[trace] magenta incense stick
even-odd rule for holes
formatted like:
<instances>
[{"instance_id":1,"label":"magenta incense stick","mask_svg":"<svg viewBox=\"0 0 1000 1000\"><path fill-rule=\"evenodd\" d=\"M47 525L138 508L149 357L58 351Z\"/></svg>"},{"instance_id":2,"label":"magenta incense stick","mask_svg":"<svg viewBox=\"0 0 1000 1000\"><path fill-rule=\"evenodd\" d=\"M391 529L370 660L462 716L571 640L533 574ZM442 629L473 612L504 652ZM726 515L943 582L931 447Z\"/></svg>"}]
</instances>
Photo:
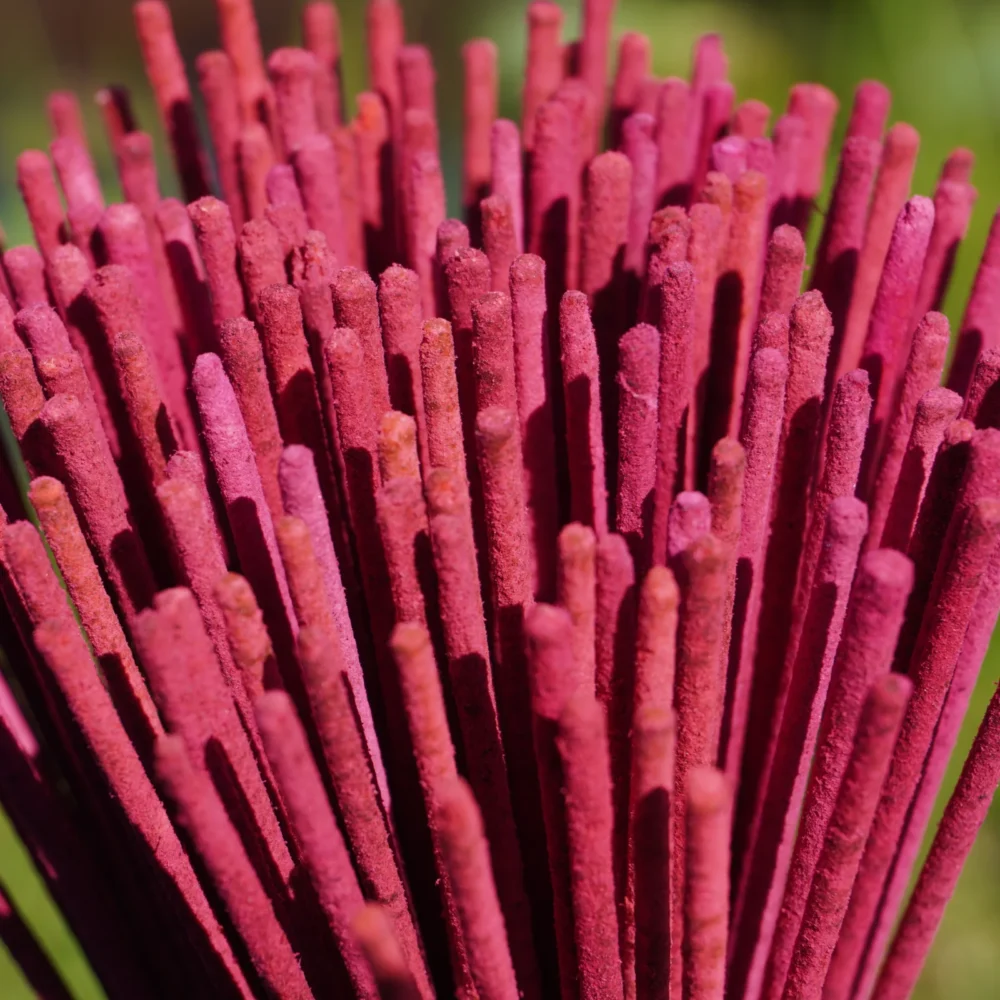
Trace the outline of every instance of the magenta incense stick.
<instances>
[{"instance_id":1,"label":"magenta incense stick","mask_svg":"<svg viewBox=\"0 0 1000 1000\"><path fill-rule=\"evenodd\" d=\"M167 996L638 1000L902 1000L911 993L997 783L996 706L992 704L941 822L931 820L1000 608L1000 344L996 324L1000 227L995 217L954 341L940 308L978 203L969 149L918 170L919 122L888 125L892 95L878 80L859 83L849 108L820 82L793 83L781 108L736 91L721 35L696 39L689 69L655 58L659 39L616 30L613 0L583 0L577 19L552 2L527 5L517 120L503 119L511 58L486 37L464 43L455 98L397 0L367 0L361 38L328 0L306 3L294 47L265 48L251 0L218 0L219 49L189 53L161 0L134 4L136 37L167 150L135 118L145 95L109 85L98 94L98 134L69 90L38 99L52 142L16 156L16 179L34 238L0 260L0 399L31 482L22 500L13 450L0 461L0 626L10 675L0 687L0 797L111 1000ZM0 887L0 934L40 995L65 996L18 897ZM352 52L364 53L367 89L348 100L340 76ZM107 200L95 164L113 163L123 200ZM926 833L935 839L909 902L904 897Z\"/></svg>"}]
</instances>

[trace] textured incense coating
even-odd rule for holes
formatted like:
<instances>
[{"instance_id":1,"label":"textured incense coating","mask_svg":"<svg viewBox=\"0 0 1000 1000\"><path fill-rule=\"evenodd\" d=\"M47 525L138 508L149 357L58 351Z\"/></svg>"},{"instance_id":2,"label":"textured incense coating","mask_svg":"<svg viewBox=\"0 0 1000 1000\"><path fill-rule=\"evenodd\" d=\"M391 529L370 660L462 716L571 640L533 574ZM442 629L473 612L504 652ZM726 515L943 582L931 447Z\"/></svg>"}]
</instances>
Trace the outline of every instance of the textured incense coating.
<instances>
[{"instance_id":1,"label":"textured incense coating","mask_svg":"<svg viewBox=\"0 0 1000 1000\"><path fill-rule=\"evenodd\" d=\"M915 331L890 421L880 442L876 434L869 442L866 477L870 486L871 524L868 548L878 547L887 523L890 503L903 470L904 458L920 400L939 383L949 340L948 321L942 314L932 312L923 317Z\"/></svg>"},{"instance_id":2,"label":"textured incense coating","mask_svg":"<svg viewBox=\"0 0 1000 1000\"><path fill-rule=\"evenodd\" d=\"M181 737L164 735L157 742L157 773L177 807L180 822L191 838L248 950L257 973L270 989L283 996L305 1000L312 995L292 948L276 915L264 887L259 880L219 797L206 774L191 765Z\"/></svg>"},{"instance_id":3,"label":"textured incense coating","mask_svg":"<svg viewBox=\"0 0 1000 1000\"><path fill-rule=\"evenodd\" d=\"M405 887L400 875L395 849L395 839L391 832L369 767L362 737L355 722L352 701L344 682L338 656L330 643L330 636L321 629L306 626L299 634L299 657L310 698L312 714L323 750L324 762L333 787L349 845L357 868L362 889L366 896L383 904L391 916L412 973L423 984L420 994L428 998L431 994Z\"/></svg>"},{"instance_id":4,"label":"textured incense coating","mask_svg":"<svg viewBox=\"0 0 1000 1000\"><path fill-rule=\"evenodd\" d=\"M493 122L497 115L498 93L497 46L489 39L473 39L464 45L461 52L464 72L463 113L463 170L462 181L463 203L471 223L480 200L488 193L492 176L491 142Z\"/></svg>"},{"instance_id":5,"label":"textured incense coating","mask_svg":"<svg viewBox=\"0 0 1000 1000\"><path fill-rule=\"evenodd\" d=\"M515 1000L520 995L510 955L490 863L489 845L484 836L482 820L471 792L462 780L456 777L437 779L435 823L438 832L442 857L453 892L468 959L471 979L479 996L499 1000Z\"/></svg>"},{"instance_id":6,"label":"textured incense coating","mask_svg":"<svg viewBox=\"0 0 1000 1000\"><path fill-rule=\"evenodd\" d=\"M50 621L42 624L34 633L35 643L58 684L90 752L99 764L120 808L164 877L174 883L183 900L183 919L205 936L214 958L222 967L212 966L211 977L223 989L235 989L239 996L250 999L252 992L212 911L163 805L123 730L119 728L114 708L92 665L86 646L76 627Z\"/></svg>"},{"instance_id":7,"label":"textured incense coating","mask_svg":"<svg viewBox=\"0 0 1000 1000\"><path fill-rule=\"evenodd\" d=\"M241 230L237 245L240 270L246 299L249 305L251 317L259 322L257 298L267 286L277 283L284 284L286 279L282 249L277 230L265 219L251 219Z\"/></svg>"},{"instance_id":8,"label":"textured incense coating","mask_svg":"<svg viewBox=\"0 0 1000 1000\"><path fill-rule=\"evenodd\" d=\"M491 287L493 291L508 291L510 266L518 252L518 242L515 228L514 213L509 199L500 195L494 194L479 201L478 209L481 222L483 247L490 261L491 273Z\"/></svg>"},{"instance_id":9,"label":"textured incense coating","mask_svg":"<svg viewBox=\"0 0 1000 1000\"><path fill-rule=\"evenodd\" d=\"M833 998L847 994L857 972L864 969L865 938L869 931L909 807L919 782L924 760L930 745L982 577L1000 532L1000 504L990 498L974 504L966 517L961 507L956 513L957 524L949 532L954 539L950 559L940 565L909 671L914 688L862 860L849 909L846 914L825 987Z\"/></svg>"},{"instance_id":10,"label":"textured incense coating","mask_svg":"<svg viewBox=\"0 0 1000 1000\"><path fill-rule=\"evenodd\" d=\"M302 13L302 30L304 47L311 52L316 62L313 84L317 120L320 130L331 132L342 120L342 97L340 91L340 66L342 43L339 14L335 5L324 0L315 0L304 7Z\"/></svg>"},{"instance_id":11,"label":"textured incense coating","mask_svg":"<svg viewBox=\"0 0 1000 1000\"><path fill-rule=\"evenodd\" d=\"M762 317L772 313L789 314L799 294L805 260L805 246L801 234L793 226L778 226L772 234L768 243L757 314Z\"/></svg>"},{"instance_id":12,"label":"textured incense coating","mask_svg":"<svg viewBox=\"0 0 1000 1000\"><path fill-rule=\"evenodd\" d=\"M665 271L661 288L661 310L658 323L661 335L659 368L658 409L658 432L652 530L652 558L655 564L663 564L666 551L667 515L674 496L684 483L686 466L693 461L693 456L686 453L687 433L692 391L692 350L695 272L687 263L670 264Z\"/></svg>"},{"instance_id":13,"label":"textured incense coating","mask_svg":"<svg viewBox=\"0 0 1000 1000\"><path fill-rule=\"evenodd\" d=\"M264 850L278 882L268 886L269 894L289 885L293 862L257 766L251 739L246 733L192 593L182 587L158 593L153 609L140 613L135 623L136 645L169 732L182 738L190 764L198 773L210 776L219 795L231 805L239 801L247 812L239 816L240 834L258 871Z\"/></svg>"},{"instance_id":14,"label":"textured incense coating","mask_svg":"<svg viewBox=\"0 0 1000 1000\"><path fill-rule=\"evenodd\" d=\"M189 205L188 210L194 229L199 251L204 265L211 297L213 322L219 327L226 320L244 315L244 298L237 271L236 239L232 217L225 203L211 197L205 197Z\"/></svg>"},{"instance_id":15,"label":"textured incense coating","mask_svg":"<svg viewBox=\"0 0 1000 1000\"><path fill-rule=\"evenodd\" d=\"M635 112L642 86L649 74L652 55L650 38L633 30L622 33L618 43L616 69L612 90L608 121L609 145L613 148L621 148L623 123Z\"/></svg>"},{"instance_id":16,"label":"textured incense coating","mask_svg":"<svg viewBox=\"0 0 1000 1000\"><path fill-rule=\"evenodd\" d=\"M446 924L457 993L461 995L472 989L473 976L456 900L456 890L451 881L444 859L444 835L435 825L442 816L438 794L458 777L436 662L426 628L415 621L401 619L392 632L390 647L397 669L402 700L425 812L430 831L440 899Z\"/></svg>"},{"instance_id":17,"label":"textured incense coating","mask_svg":"<svg viewBox=\"0 0 1000 1000\"><path fill-rule=\"evenodd\" d=\"M267 178L276 163L276 156L271 134L263 124L254 122L244 126L240 134L238 144L238 154L241 182L246 204L246 214L249 219L257 218L265 214L268 205L267 194Z\"/></svg>"},{"instance_id":18,"label":"textured incense coating","mask_svg":"<svg viewBox=\"0 0 1000 1000\"><path fill-rule=\"evenodd\" d=\"M299 141L292 151L291 158L310 228L323 232L335 257L343 262L346 258L343 217L340 201L339 179L336 154L332 140L325 136L313 135Z\"/></svg>"},{"instance_id":19,"label":"textured incense coating","mask_svg":"<svg viewBox=\"0 0 1000 1000\"><path fill-rule=\"evenodd\" d=\"M532 2L527 9L527 44L525 82L523 91L521 127L525 151L533 150L536 127L536 117L540 106L554 94L563 77L561 34L563 15L561 8L556 3Z\"/></svg>"},{"instance_id":20,"label":"textured incense coating","mask_svg":"<svg viewBox=\"0 0 1000 1000\"><path fill-rule=\"evenodd\" d=\"M199 55L195 61L199 90L204 101L219 182L223 197L229 208L234 226L241 227L244 220L244 205L240 182L237 154L240 125L238 98L233 67L230 58L222 51L208 51Z\"/></svg>"},{"instance_id":21,"label":"textured incense coating","mask_svg":"<svg viewBox=\"0 0 1000 1000\"><path fill-rule=\"evenodd\" d=\"M998 346L998 339L994 317L1000 289L1000 213L996 213L993 218L984 252L979 264L959 330L959 336L947 382L948 388L963 394L967 391L972 378L977 358L983 348Z\"/></svg>"},{"instance_id":22,"label":"textured incense coating","mask_svg":"<svg viewBox=\"0 0 1000 1000\"><path fill-rule=\"evenodd\" d=\"M22 347L15 347L0 353L0 395L14 435L19 444L27 462L33 466L43 459L39 438L39 420L46 400L35 372L31 354Z\"/></svg>"},{"instance_id":23,"label":"textured incense coating","mask_svg":"<svg viewBox=\"0 0 1000 1000\"><path fill-rule=\"evenodd\" d=\"M994 694L962 771L961 777L943 816L928 857L900 925L873 994L879 1000L901 1000L909 995L916 982L948 902L955 889L965 861L988 811L998 784L998 714L1000 699Z\"/></svg>"},{"instance_id":24,"label":"textured incense coating","mask_svg":"<svg viewBox=\"0 0 1000 1000\"><path fill-rule=\"evenodd\" d=\"M277 118L277 126L283 148L291 153L305 140L317 133L318 125L314 100L314 79L317 67L315 58L304 49L288 48L278 48L271 53L267 61L268 74L273 84Z\"/></svg>"},{"instance_id":25,"label":"textured incense coating","mask_svg":"<svg viewBox=\"0 0 1000 1000\"><path fill-rule=\"evenodd\" d=\"M761 997L781 998L808 899L810 888L839 789L850 756L864 698L873 681L887 672L913 578L912 564L902 555L890 550L878 550L863 556L852 591L818 738L816 760L811 773L781 909L777 919Z\"/></svg>"},{"instance_id":26,"label":"textured incense coating","mask_svg":"<svg viewBox=\"0 0 1000 1000\"><path fill-rule=\"evenodd\" d=\"M847 908L862 849L860 833L869 827L892 756L892 752L913 683L901 675L891 674L874 681L863 707L853 748L830 820L823 851L817 863L813 884L782 997L787 1000L816 996L821 990L843 917Z\"/></svg>"},{"instance_id":27,"label":"textured incense coating","mask_svg":"<svg viewBox=\"0 0 1000 1000\"><path fill-rule=\"evenodd\" d=\"M209 187L190 92L181 55L174 37L169 7L158 0L140 0L133 9L139 43L163 124L169 135L177 171L180 176L186 201L192 201L209 193Z\"/></svg>"},{"instance_id":28,"label":"textured incense coating","mask_svg":"<svg viewBox=\"0 0 1000 1000\"><path fill-rule=\"evenodd\" d=\"M128 504L120 478L98 441L97 432L88 419L86 411L73 396L55 396L46 403L39 418L49 436L58 473L66 486L84 530L111 584L114 595L127 618L152 603L154 587L151 571L130 519Z\"/></svg>"},{"instance_id":29,"label":"textured incense coating","mask_svg":"<svg viewBox=\"0 0 1000 1000\"><path fill-rule=\"evenodd\" d=\"M257 471L268 509L273 517L280 516L283 510L278 482L278 467L282 445L277 417L271 397L260 339L252 323L241 316L225 322L218 328L218 337L225 371L238 402L252 450Z\"/></svg>"},{"instance_id":30,"label":"textured incense coating","mask_svg":"<svg viewBox=\"0 0 1000 1000\"><path fill-rule=\"evenodd\" d=\"M921 280L914 307L913 318L918 319L928 311L940 309L949 285L958 247L965 236L977 193L975 189L966 182L949 180L942 176L934 191L935 222L925 259Z\"/></svg>"},{"instance_id":31,"label":"textured incense coating","mask_svg":"<svg viewBox=\"0 0 1000 1000\"><path fill-rule=\"evenodd\" d=\"M937 452L948 427L956 421L962 407L962 398L947 388L939 387L926 393L917 404L910 436L902 459L894 493L886 518L881 543L883 547L907 550L911 534Z\"/></svg>"},{"instance_id":32,"label":"textured incense coating","mask_svg":"<svg viewBox=\"0 0 1000 1000\"><path fill-rule=\"evenodd\" d=\"M55 139L50 146L50 152L67 205L67 219L74 244L82 251L92 266L94 261L94 249L91 244L92 238L105 204L99 180L86 146L77 138L66 136Z\"/></svg>"},{"instance_id":33,"label":"textured incense coating","mask_svg":"<svg viewBox=\"0 0 1000 1000\"><path fill-rule=\"evenodd\" d=\"M566 292L560 304L560 340L564 397L565 401L567 449L570 468L570 519L592 526L598 538L607 534L607 503L598 364L598 351L586 297L581 292Z\"/></svg>"},{"instance_id":34,"label":"textured incense coating","mask_svg":"<svg viewBox=\"0 0 1000 1000\"><path fill-rule=\"evenodd\" d=\"M555 562L549 546L542 544L543 539L555 537L559 525L555 453L554 418L549 378L550 364L547 309L545 290L546 265L540 257L525 254L515 259L510 270L510 291L515 350L517 405L524 460L525 486L532 545L536 593L547 595L554 593Z\"/></svg>"},{"instance_id":35,"label":"textured incense coating","mask_svg":"<svg viewBox=\"0 0 1000 1000\"><path fill-rule=\"evenodd\" d=\"M765 347L752 356L748 378L744 420L739 440L747 453L742 512L742 526L737 563L726 701L720 755L731 781L736 777L741 762L750 702L752 672L764 561L764 547L770 514L775 465L781 428L789 363L779 351Z\"/></svg>"},{"instance_id":36,"label":"textured incense coating","mask_svg":"<svg viewBox=\"0 0 1000 1000\"><path fill-rule=\"evenodd\" d=\"M851 300L845 323L843 342L835 375L857 366L862 354L863 346L895 227L906 202L919 144L919 134L910 126L899 121L887 132L882 150L882 156L872 198L872 210L869 214L863 243L859 254ZM906 274L907 278L917 284L923 261L922 254L913 274ZM926 238L930 237L930 227L928 223Z\"/></svg>"},{"instance_id":37,"label":"textured incense coating","mask_svg":"<svg viewBox=\"0 0 1000 1000\"><path fill-rule=\"evenodd\" d=\"M490 292L477 299L472 305L473 336L472 341L472 354L475 377L475 398L477 411L496 405L512 411L517 409L517 392L515 376L515 351L510 298L505 292Z\"/></svg>"},{"instance_id":38,"label":"textured incense coating","mask_svg":"<svg viewBox=\"0 0 1000 1000\"><path fill-rule=\"evenodd\" d=\"M339 326L351 328L360 340L364 353L365 371L371 400L375 407L374 418L377 422L383 413L390 408L387 376L379 321L376 286L367 273L351 268L343 268L336 276L332 287L335 312Z\"/></svg>"},{"instance_id":39,"label":"textured incense coating","mask_svg":"<svg viewBox=\"0 0 1000 1000\"><path fill-rule=\"evenodd\" d=\"M807 497L815 479L815 467L820 449L821 413L828 350L833 329L830 315L818 292L812 291L798 298L790 320L789 371L771 514L771 534L767 547L749 723L751 731L764 724L774 710L780 675L794 637L787 612L795 597L798 565L806 543L805 532L808 521ZM760 775L760 744L749 743L741 780L752 794ZM856 437L863 416L852 419L852 437Z\"/></svg>"},{"instance_id":40,"label":"textured incense coating","mask_svg":"<svg viewBox=\"0 0 1000 1000\"><path fill-rule=\"evenodd\" d=\"M384 908L378 904L368 902L352 922L351 929L373 973L383 1000L418 1000L421 994L408 967L398 939Z\"/></svg>"},{"instance_id":41,"label":"textured incense coating","mask_svg":"<svg viewBox=\"0 0 1000 1000\"><path fill-rule=\"evenodd\" d=\"M833 501L826 517L822 552L814 575L797 652L782 680L778 701L781 722L769 737L761 785L743 847L744 854L739 863L740 878L733 917L734 945L730 961L731 983L747 982L749 990L759 990L780 906L793 849L796 827L802 809L810 768L844 624L850 589L868 522L864 503L851 496L842 496Z\"/></svg>"},{"instance_id":42,"label":"textured incense coating","mask_svg":"<svg viewBox=\"0 0 1000 1000\"><path fill-rule=\"evenodd\" d=\"M244 422L232 387L217 356L205 353L197 361L191 378L208 452L226 508L227 517L242 570L252 584L263 609L271 636L281 654L289 643L292 617L286 582L280 566L272 522Z\"/></svg>"},{"instance_id":43,"label":"textured incense coating","mask_svg":"<svg viewBox=\"0 0 1000 1000\"><path fill-rule=\"evenodd\" d=\"M861 364L872 377L873 412L872 421L874 433L879 433L889 418L900 372L899 358L911 329L911 318L921 270L929 241L934 217L933 203L928 199L917 196L906 203L895 225L871 313L870 323L861 356Z\"/></svg>"},{"instance_id":44,"label":"textured incense coating","mask_svg":"<svg viewBox=\"0 0 1000 1000\"><path fill-rule=\"evenodd\" d=\"M655 208L655 189L657 154L655 139L656 122L652 115L636 113L627 117L623 123L620 149L629 160L632 168L632 180L627 227L627 241L623 264L633 282L641 278L646 266L646 244L650 221Z\"/></svg>"},{"instance_id":45,"label":"textured incense coating","mask_svg":"<svg viewBox=\"0 0 1000 1000\"><path fill-rule=\"evenodd\" d=\"M60 198L48 156L40 150L27 150L18 155L16 163L18 188L22 196L37 244L46 260L61 243L61 228L64 222L64 217Z\"/></svg>"},{"instance_id":46,"label":"textured incense coating","mask_svg":"<svg viewBox=\"0 0 1000 1000\"><path fill-rule=\"evenodd\" d=\"M3 252L3 266L14 293L17 307L23 309L31 306L48 304L48 297L45 285L44 262L38 251L33 246L19 246Z\"/></svg>"},{"instance_id":47,"label":"textured incense coating","mask_svg":"<svg viewBox=\"0 0 1000 1000\"><path fill-rule=\"evenodd\" d=\"M270 692L260 696L255 705L256 715L267 755L276 776L298 849L301 853L354 989L362 1000L375 1000L378 994L372 973L351 933L351 922L364 906L364 900L349 855L326 797L320 774L310 755L305 733L295 714L291 699L283 692Z\"/></svg>"},{"instance_id":48,"label":"textured incense coating","mask_svg":"<svg viewBox=\"0 0 1000 1000\"><path fill-rule=\"evenodd\" d=\"M618 462L615 501L616 528L628 541L640 575L648 566L651 555L653 514L653 494L656 478L656 458L658 435L658 406L660 355L660 335L656 327L640 323L627 332L619 341L616 381L618 390Z\"/></svg>"},{"instance_id":49,"label":"textured incense coating","mask_svg":"<svg viewBox=\"0 0 1000 1000\"><path fill-rule=\"evenodd\" d=\"M845 332L845 326L858 274L860 259L865 243L865 232L869 201L882 148L879 139L857 136L846 139L840 158L838 173L813 270L811 285L822 293L831 311L838 336L833 356L838 357Z\"/></svg>"},{"instance_id":50,"label":"textured incense coating","mask_svg":"<svg viewBox=\"0 0 1000 1000\"><path fill-rule=\"evenodd\" d=\"M678 494L671 506L668 521L667 546L667 560L671 568L677 569L681 555L690 544L709 533L711 526L711 511L708 499L701 493L694 491L685 491Z\"/></svg>"},{"instance_id":51,"label":"textured incense coating","mask_svg":"<svg viewBox=\"0 0 1000 1000\"><path fill-rule=\"evenodd\" d=\"M683 983L685 996L691 1000L721 1000L724 994L729 885L728 875L729 863L730 795L724 774L714 769L701 767L690 772L686 806L686 847L684 893L685 934Z\"/></svg>"}]
</instances>

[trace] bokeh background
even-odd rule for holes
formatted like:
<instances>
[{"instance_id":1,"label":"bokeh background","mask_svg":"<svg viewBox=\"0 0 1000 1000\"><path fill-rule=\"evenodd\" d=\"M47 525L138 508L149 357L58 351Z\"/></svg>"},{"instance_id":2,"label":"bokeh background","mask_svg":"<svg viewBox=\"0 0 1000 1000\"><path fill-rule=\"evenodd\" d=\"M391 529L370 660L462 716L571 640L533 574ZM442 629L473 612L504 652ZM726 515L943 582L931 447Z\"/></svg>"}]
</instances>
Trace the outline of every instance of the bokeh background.
<instances>
[{"instance_id":1,"label":"bokeh background","mask_svg":"<svg viewBox=\"0 0 1000 1000\"><path fill-rule=\"evenodd\" d=\"M993 213L1000 202L1000 4L986 0L687 0L619 0L614 29L644 31L653 40L655 74L688 75L692 42L706 30L723 33L738 98L757 97L780 113L792 82L811 79L831 87L846 110L858 80L877 77L893 90L891 119L909 121L922 135L914 191L930 195L941 162L955 146L970 146L977 158L973 179L980 192L967 239L960 252L945 311L957 325ZM50 140L43 102L50 89L72 88L83 100L92 146L110 198L120 197L91 96L102 86L116 82L130 87L141 127L153 133L160 155L162 187L167 194L177 193L134 38L129 0L0 0L0 217L10 246L32 238L14 180L14 157L25 147L45 147ZM456 213L460 146L461 44L470 37L489 36L500 46L501 114L518 120L523 54L525 0L403 0L408 40L429 45L436 63L442 146L451 213ZM919 1000L984 1000L1000 996L1000 809L995 807L968 863L915 996ZM42 890L28 860L0 812L0 879L17 901L78 999L95 1000L104 996ZM198 52L219 46L212 0L169 0L179 43L189 66ZM364 84L363 0L340 0L344 45L343 67L348 107ZM265 49L299 41L299 1L256 0ZM954 761L961 764L1000 672L1000 642L994 642ZM0 944L0 999L24 1000L33 996ZM579 19L576 0L565 0L568 38L574 36ZM954 762L941 797L949 795L959 771Z\"/></svg>"}]
</instances>

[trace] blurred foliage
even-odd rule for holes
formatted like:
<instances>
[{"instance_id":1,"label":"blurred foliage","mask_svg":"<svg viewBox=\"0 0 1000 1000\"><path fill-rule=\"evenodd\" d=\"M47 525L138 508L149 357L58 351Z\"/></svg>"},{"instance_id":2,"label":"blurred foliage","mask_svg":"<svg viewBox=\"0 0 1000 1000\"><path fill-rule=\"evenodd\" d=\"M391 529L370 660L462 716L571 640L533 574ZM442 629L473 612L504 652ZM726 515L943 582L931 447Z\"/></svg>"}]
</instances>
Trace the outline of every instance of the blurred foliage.
<instances>
[{"instance_id":1,"label":"blurred foliage","mask_svg":"<svg viewBox=\"0 0 1000 1000\"><path fill-rule=\"evenodd\" d=\"M846 112L856 82L867 77L883 80L893 91L892 119L910 121L923 136L914 191L930 194L943 158L959 144L975 150L979 199L945 307L954 325L958 321L1000 192L1000 5L984 0L772 0L719 2L620 0L615 30L641 30L653 39L655 73L687 75L693 39L707 30L723 33L739 98L758 97L780 114L790 84L809 78L835 90ZM31 239L14 180L14 157L25 147L45 147L50 140L43 99L50 90L67 87L81 95L96 158L110 197L119 197L112 163L102 138L92 95L102 86L120 82L131 89L139 120L157 139L164 193L177 192L133 35L129 0L0 0L0 212L9 245ZM429 45L437 68L443 158L454 210L458 176L461 76L460 45L470 37L489 36L501 46L501 114L518 119L523 65L523 1L404 0L408 39ZM1000 975L1000 894L995 874L1000 870L1000 813L995 809L968 863L915 997L919 1000L995 998ZM0 813L0 877L18 901L80 1000L101 997L70 935L44 895L24 853ZM171 0L176 34L189 65L198 52L218 45L213 5L206 0ZM349 101L364 85L363 0L341 2L344 43L344 78ZM256 0L265 49L298 40L298 5ZM955 761L963 760L998 674L998 648L988 658ZM32 996L0 947L0 996L12 1000ZM579 18L576 3L567 3L567 38L575 32ZM953 765L942 797L950 793L959 769Z\"/></svg>"}]
</instances>

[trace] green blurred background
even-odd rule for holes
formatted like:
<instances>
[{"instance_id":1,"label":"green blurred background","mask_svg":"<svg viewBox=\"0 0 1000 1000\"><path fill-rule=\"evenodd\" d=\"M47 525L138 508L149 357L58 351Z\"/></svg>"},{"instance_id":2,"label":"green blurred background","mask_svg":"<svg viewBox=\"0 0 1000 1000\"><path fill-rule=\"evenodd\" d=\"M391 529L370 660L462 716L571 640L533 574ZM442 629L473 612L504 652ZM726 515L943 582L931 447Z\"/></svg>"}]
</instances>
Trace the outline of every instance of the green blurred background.
<instances>
[{"instance_id":1,"label":"green blurred background","mask_svg":"<svg viewBox=\"0 0 1000 1000\"><path fill-rule=\"evenodd\" d=\"M893 90L892 119L910 122L923 136L914 189L930 195L941 162L954 146L969 146L978 157L973 179L980 192L968 238L961 250L946 307L953 324L958 323L993 212L1000 201L1000 4L982 0L757 0L739 3L620 0L615 29L644 31L653 41L655 74L687 75L692 41L706 30L722 32L739 98L758 97L780 114L790 84L800 80L818 80L836 91L845 110L858 80L877 77ZM43 103L49 89L70 88L83 99L90 138L110 197L120 197L91 97L99 87L116 82L130 87L141 126L153 133L159 149L164 193L177 193L134 40L129 0L0 0L0 216L10 245L30 240L30 231L14 182L14 158L24 147L45 147L50 138ZM442 148L453 214L457 208L461 74L459 47L468 37L489 36L499 44L501 56L501 114L518 119L523 53L525 0L403 0L408 39L430 46L437 69ZM921 1000L975 1000L1000 996L1000 810L995 808L970 858L915 996ZM0 812L0 875L78 998L88 1000L104 996L45 895ZM209 0L170 0L176 33L188 65L199 51L219 46L213 5ZM341 0L344 41L343 69L349 105L363 84L363 0ZM265 49L299 40L299 2L256 0ZM963 760L1000 671L1000 644L993 643L955 760ZM33 996L0 944L0 999L19 1000ZM578 21L577 3L566 1L567 37L574 37ZM950 793L959 769L953 765L942 797Z\"/></svg>"}]
</instances>

